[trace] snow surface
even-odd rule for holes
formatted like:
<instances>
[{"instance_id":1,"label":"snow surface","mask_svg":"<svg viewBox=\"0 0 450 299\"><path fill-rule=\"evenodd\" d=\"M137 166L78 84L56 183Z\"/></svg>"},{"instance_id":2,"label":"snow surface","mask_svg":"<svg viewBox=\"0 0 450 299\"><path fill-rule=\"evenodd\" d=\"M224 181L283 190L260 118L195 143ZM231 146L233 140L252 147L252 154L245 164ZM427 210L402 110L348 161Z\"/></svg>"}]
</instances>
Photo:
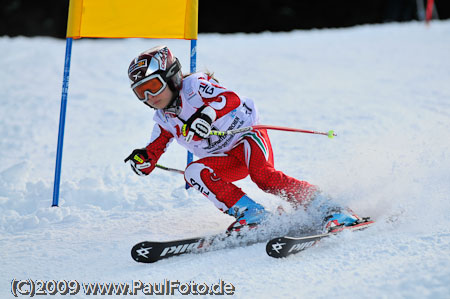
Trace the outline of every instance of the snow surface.
<instances>
[{"instance_id":1,"label":"snow surface","mask_svg":"<svg viewBox=\"0 0 450 299\"><path fill-rule=\"evenodd\" d=\"M325 131L333 128L339 136L332 140L322 136L271 131L277 169L318 185L339 202L351 207L361 215L371 215L377 224L364 232L342 234L323 241L314 248L285 259L272 259L265 254L265 244L173 258L153 264L138 264L131 259L129 251L135 243L144 240L166 240L222 232L233 219L221 213L205 198L194 190L184 191L184 181L180 175L159 170L144 178L136 176L123 161L132 149L146 145L153 125L152 112L137 101L130 89L126 71L131 59L140 52L157 44L167 44L188 71L190 42L181 40L152 40L136 39L114 40L75 40L73 47L59 208L51 208L65 45L65 41L48 38L0 37L0 137L0 298L11 297L11 279L58 280L77 280L81 282L131 282L135 280L158 283L165 279L211 284L223 280L234 285L237 298L450 298L450 21L435 21L428 28L422 23L385 24L339 29L253 34L200 34L198 45L198 70L213 70L223 85L255 99L261 114L261 123ZM282 201L257 189L250 179L237 183L251 196L269 209L273 209ZM185 164L185 150L174 143L159 162L164 165L181 169ZM80 292L76 298L89 297Z\"/></svg>"}]
</instances>

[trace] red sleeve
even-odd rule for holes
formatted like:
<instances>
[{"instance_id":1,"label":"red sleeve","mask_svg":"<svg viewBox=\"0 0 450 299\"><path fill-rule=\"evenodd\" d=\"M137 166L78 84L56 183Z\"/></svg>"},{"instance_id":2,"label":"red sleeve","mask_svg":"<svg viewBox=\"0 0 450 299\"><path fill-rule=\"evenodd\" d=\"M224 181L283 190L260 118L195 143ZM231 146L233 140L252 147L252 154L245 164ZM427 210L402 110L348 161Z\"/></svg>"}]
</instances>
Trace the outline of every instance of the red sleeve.
<instances>
[{"instance_id":1,"label":"red sleeve","mask_svg":"<svg viewBox=\"0 0 450 299\"><path fill-rule=\"evenodd\" d=\"M225 91L215 97L211 98L203 98L204 103L213 108L216 112L216 119L218 119L239 107L241 101L238 95L231 91Z\"/></svg>"},{"instance_id":2,"label":"red sleeve","mask_svg":"<svg viewBox=\"0 0 450 299\"><path fill-rule=\"evenodd\" d=\"M149 158L154 161L157 162L162 154L166 151L167 147L172 140L173 136L170 132L166 130L157 123L154 127L150 143L146 147Z\"/></svg>"}]
</instances>

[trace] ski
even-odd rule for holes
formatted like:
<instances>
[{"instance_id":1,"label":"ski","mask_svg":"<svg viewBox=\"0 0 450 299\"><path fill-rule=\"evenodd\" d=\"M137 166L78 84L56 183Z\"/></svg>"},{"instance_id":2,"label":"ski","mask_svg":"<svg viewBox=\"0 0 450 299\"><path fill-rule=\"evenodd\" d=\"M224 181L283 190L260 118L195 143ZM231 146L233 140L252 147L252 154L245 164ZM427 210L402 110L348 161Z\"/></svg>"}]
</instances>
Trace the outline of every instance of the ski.
<instances>
[{"instance_id":1,"label":"ski","mask_svg":"<svg viewBox=\"0 0 450 299\"><path fill-rule=\"evenodd\" d=\"M355 224L351 226L342 226L338 227L331 231L327 233L311 235L302 237L294 237L286 236L275 238L269 241L266 246L266 251L268 255L275 258L279 258L286 257L292 254L295 254L315 245L319 241L324 238L337 234L345 230L354 231L365 229L374 223L370 218L364 218Z\"/></svg>"},{"instance_id":2,"label":"ski","mask_svg":"<svg viewBox=\"0 0 450 299\"><path fill-rule=\"evenodd\" d=\"M226 238L225 234L212 235L214 236L183 239L164 242L146 241L140 242L131 248L131 256L136 262L145 263L153 263L163 259L193 252L198 252L202 250L206 251L215 241Z\"/></svg>"},{"instance_id":3,"label":"ski","mask_svg":"<svg viewBox=\"0 0 450 299\"><path fill-rule=\"evenodd\" d=\"M247 246L261 242L267 242L273 235L270 237L265 234L260 234L252 230L246 230L232 233L225 232L209 236L167 241L165 242L157 241L146 241L140 242L133 246L131 250L131 256L136 262L143 263L153 263L166 258L192 253L200 253L228 248L233 248L243 246Z\"/></svg>"}]
</instances>

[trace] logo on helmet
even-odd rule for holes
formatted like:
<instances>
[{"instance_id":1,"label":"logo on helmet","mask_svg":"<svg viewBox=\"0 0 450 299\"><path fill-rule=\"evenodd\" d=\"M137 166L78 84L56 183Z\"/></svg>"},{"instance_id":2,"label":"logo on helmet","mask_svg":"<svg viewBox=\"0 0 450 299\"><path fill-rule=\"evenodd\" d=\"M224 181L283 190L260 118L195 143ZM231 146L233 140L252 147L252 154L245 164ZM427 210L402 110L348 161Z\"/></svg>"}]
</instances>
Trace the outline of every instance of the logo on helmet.
<instances>
[{"instance_id":1,"label":"logo on helmet","mask_svg":"<svg viewBox=\"0 0 450 299\"><path fill-rule=\"evenodd\" d=\"M131 65L128 71L129 75L130 74L136 70L140 68L148 67L147 66L147 60L145 59L141 60L140 60L135 63L136 64Z\"/></svg>"},{"instance_id":2,"label":"logo on helmet","mask_svg":"<svg viewBox=\"0 0 450 299\"><path fill-rule=\"evenodd\" d=\"M167 72L167 76L166 74L167 78L173 77L172 76L176 73L176 69L177 71L180 69L177 69L177 64L176 63L172 64L172 65Z\"/></svg>"},{"instance_id":3,"label":"logo on helmet","mask_svg":"<svg viewBox=\"0 0 450 299\"><path fill-rule=\"evenodd\" d=\"M134 78L134 82L138 81L138 79L142 77L141 75L141 71L139 71L139 72L131 76Z\"/></svg>"},{"instance_id":4,"label":"logo on helmet","mask_svg":"<svg viewBox=\"0 0 450 299\"><path fill-rule=\"evenodd\" d=\"M168 61L168 48L166 47L162 48L164 49L159 50L159 52L151 59L155 59L158 63L159 67L160 70L165 71L167 67Z\"/></svg>"}]
</instances>

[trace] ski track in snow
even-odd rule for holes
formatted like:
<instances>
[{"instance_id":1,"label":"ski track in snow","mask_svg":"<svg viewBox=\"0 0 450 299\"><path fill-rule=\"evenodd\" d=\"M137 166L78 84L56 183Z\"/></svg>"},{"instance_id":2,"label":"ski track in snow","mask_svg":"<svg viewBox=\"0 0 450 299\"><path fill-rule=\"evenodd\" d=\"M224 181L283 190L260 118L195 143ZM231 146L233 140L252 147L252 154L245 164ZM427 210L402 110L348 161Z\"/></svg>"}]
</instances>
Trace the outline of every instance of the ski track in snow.
<instances>
[{"instance_id":1,"label":"ski track in snow","mask_svg":"<svg viewBox=\"0 0 450 299\"><path fill-rule=\"evenodd\" d=\"M254 34L203 34L199 36L197 69L213 71L223 85L255 100L261 113L261 123L325 131L333 128L339 136L332 140L319 136L270 131L277 168L293 176L316 184L337 201L349 206L362 216L372 216L377 224L362 232L346 233L324 240L313 248L285 259L272 259L266 255L264 242L250 246L173 258L149 265L134 263L129 252L132 246L142 240L167 240L220 233L233 219L221 213L196 190L185 190L181 175L156 170L147 178L137 177L123 161L132 149L147 145L153 124L151 111L142 106L130 90L126 72L129 62L140 52L157 44L167 44L188 70L189 42L180 40L76 40L73 45L64 147L59 208L51 208L65 41L48 38L0 37L0 97L3 105L0 111L0 298L11 298L11 279L58 280L77 280L81 282L131 282L135 280L157 283L167 280L213 284L221 279L235 285L235 298L345 298L352 296L367 298L450 298L450 140L448 132L450 125L450 21L435 21L428 27L418 22L359 26L354 28ZM272 211L281 203L280 199L260 191L248 178L237 183L251 196ZM159 162L170 167L181 168L185 165L185 150L173 143ZM80 292L76 298L91 297Z\"/></svg>"}]
</instances>

